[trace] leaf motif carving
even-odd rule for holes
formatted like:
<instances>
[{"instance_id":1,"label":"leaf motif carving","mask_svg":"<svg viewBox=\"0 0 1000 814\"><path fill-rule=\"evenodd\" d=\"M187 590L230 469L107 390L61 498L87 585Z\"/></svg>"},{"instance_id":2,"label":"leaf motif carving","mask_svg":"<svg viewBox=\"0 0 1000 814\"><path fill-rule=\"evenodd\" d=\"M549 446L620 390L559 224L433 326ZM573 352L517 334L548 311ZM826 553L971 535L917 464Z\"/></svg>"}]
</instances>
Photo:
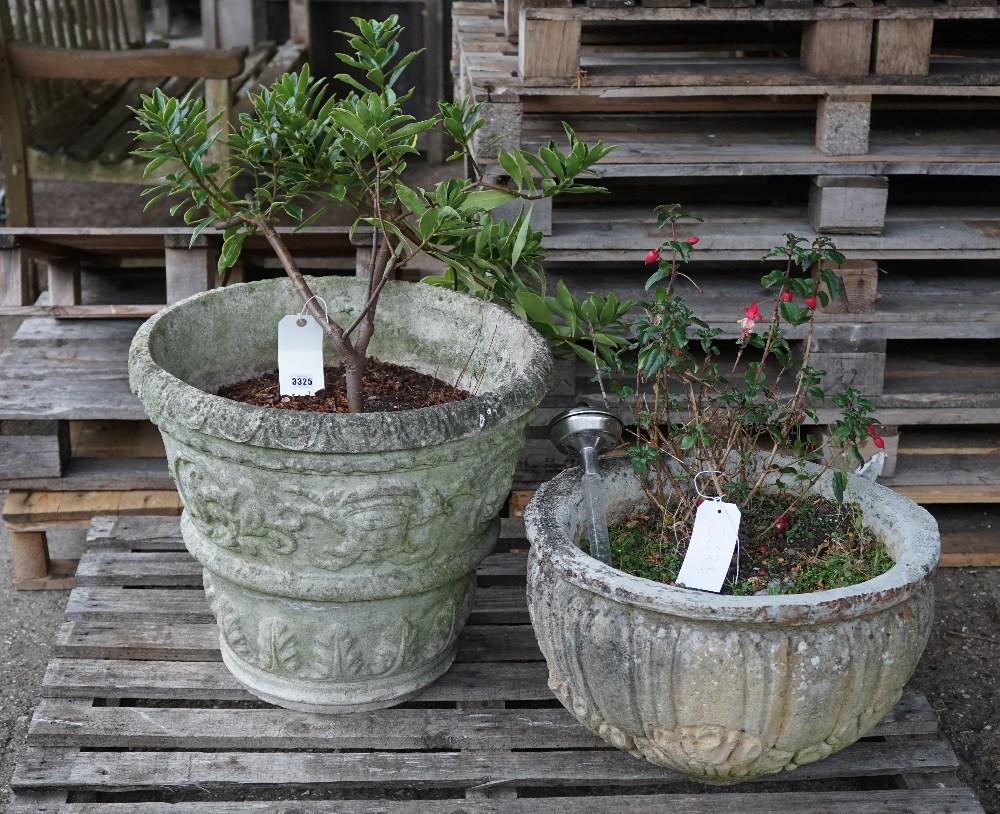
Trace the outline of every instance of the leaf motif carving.
<instances>
[{"instance_id":1,"label":"leaf motif carving","mask_svg":"<svg viewBox=\"0 0 1000 814\"><path fill-rule=\"evenodd\" d=\"M340 679L355 679L365 676L369 672L361 653L361 649L353 635L341 626L333 626L319 637L314 648L315 661L314 666L315 671L321 678Z\"/></svg>"},{"instance_id":2,"label":"leaf motif carving","mask_svg":"<svg viewBox=\"0 0 1000 814\"><path fill-rule=\"evenodd\" d=\"M451 599L444 603L435 616L426 636L423 649L424 658L430 660L447 647L457 634L459 620L458 605L455 600Z\"/></svg>"},{"instance_id":3,"label":"leaf motif carving","mask_svg":"<svg viewBox=\"0 0 1000 814\"><path fill-rule=\"evenodd\" d=\"M259 624L258 637L259 664L262 669L271 672L285 671L294 673L297 669L299 664L298 648L294 636L285 623L277 618L263 618Z\"/></svg>"},{"instance_id":4,"label":"leaf motif carving","mask_svg":"<svg viewBox=\"0 0 1000 814\"><path fill-rule=\"evenodd\" d=\"M222 597L217 602L216 613L221 634L231 650L248 661L254 661L255 654L243 630L239 616L232 604Z\"/></svg>"}]
</instances>

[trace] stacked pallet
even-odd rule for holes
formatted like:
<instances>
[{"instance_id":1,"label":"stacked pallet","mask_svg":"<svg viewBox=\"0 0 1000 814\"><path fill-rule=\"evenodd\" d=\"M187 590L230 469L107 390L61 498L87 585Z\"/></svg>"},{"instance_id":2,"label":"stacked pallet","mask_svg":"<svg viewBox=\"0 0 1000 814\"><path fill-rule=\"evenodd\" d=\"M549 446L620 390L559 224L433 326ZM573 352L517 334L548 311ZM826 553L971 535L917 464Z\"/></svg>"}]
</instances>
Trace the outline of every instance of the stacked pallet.
<instances>
[{"instance_id":1,"label":"stacked pallet","mask_svg":"<svg viewBox=\"0 0 1000 814\"><path fill-rule=\"evenodd\" d=\"M21 590L71 587L75 563L50 560L47 533L67 527L87 527L95 515L179 514L181 506L169 476L160 435L128 388L128 347L141 321L164 305L217 284L215 265L219 242L206 236L191 244L189 229L57 229L28 228L0 230L0 314L27 316L0 357L0 490L10 490L2 514L12 549L15 586ZM316 228L288 239L306 269L355 273L358 253L343 228ZM247 241L242 265L230 279L275 274L264 240ZM37 297L39 269L47 275L47 290Z\"/></svg>"},{"instance_id":2,"label":"stacked pallet","mask_svg":"<svg viewBox=\"0 0 1000 814\"><path fill-rule=\"evenodd\" d=\"M958 758L938 732L934 714L924 696L909 691L867 738L826 759L734 789L697 787L675 774L615 750L577 723L552 697L525 603L526 544L521 523L505 521L497 551L479 567L476 603L462 633L454 666L418 697L396 708L334 716L316 716L277 708L254 699L230 675L220 659L218 630L201 589L201 569L184 551L176 518L100 518L91 531L92 548L82 562L28 734L28 748L14 771L12 812L88 813L189 811L314 812L421 814L517 812L540 814L680 811L709 814L739 810L816 814L821 811L982 814L982 807L956 777Z\"/></svg>"},{"instance_id":3,"label":"stacked pallet","mask_svg":"<svg viewBox=\"0 0 1000 814\"><path fill-rule=\"evenodd\" d=\"M584 141L618 145L596 168L610 195L557 200L548 212L536 205L532 217L547 234L549 272L579 290L613 290L624 298L643 299L644 255L666 237L655 226L654 205L680 201L706 219L680 228L700 237L691 272L702 291L689 299L696 312L734 337L741 309L760 298L761 257L788 234L829 234L850 260L844 275L849 297L820 317L816 365L827 370L827 392L854 385L875 400L891 453L884 481L932 508L955 503L970 509L955 522L968 533L968 563L1000 564L1000 537L991 531L1000 515L1000 483L994 463L1000 414L996 264L1000 256L1000 211L993 192L1000 169L1000 13L994 0L935 2L884 0L647 0L641 4L606 0L507 0L503 8L484 1L454 5L456 91L484 104L476 158L487 174L506 182L496 157L500 147L535 148L564 138L561 122L567 121ZM530 489L560 464L539 442L537 463L522 486ZM592 371L577 370L567 390L569 400L593 394ZM553 411L568 398L550 400Z\"/></svg>"}]
</instances>

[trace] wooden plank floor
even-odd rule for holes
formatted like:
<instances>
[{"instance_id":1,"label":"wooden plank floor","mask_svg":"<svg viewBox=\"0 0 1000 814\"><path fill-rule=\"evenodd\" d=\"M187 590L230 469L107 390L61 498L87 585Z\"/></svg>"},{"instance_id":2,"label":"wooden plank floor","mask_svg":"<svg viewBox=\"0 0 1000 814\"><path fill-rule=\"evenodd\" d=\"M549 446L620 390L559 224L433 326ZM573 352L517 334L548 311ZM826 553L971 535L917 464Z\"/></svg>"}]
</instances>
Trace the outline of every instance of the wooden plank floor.
<instances>
[{"instance_id":1,"label":"wooden plank floor","mask_svg":"<svg viewBox=\"0 0 1000 814\"><path fill-rule=\"evenodd\" d=\"M620 811L645 812L814 812L983 814L971 790L959 787L954 773L958 762L948 742L938 736L934 715L924 697L910 692L867 739L821 762L735 789L703 788L606 746L557 705L546 686L546 670L527 619L523 585L525 540L519 521L505 521L499 549L480 569L478 598L453 668L415 700L394 709L339 716L319 716L279 709L252 698L229 674L220 661L216 628L202 594L200 571L182 549L176 518L99 518L91 529L92 550L80 564L78 588L73 592L29 732L28 747L15 770L13 812L51 812L164 814L182 809L197 814L336 811L345 814L445 814L501 812L556 814Z\"/></svg>"}]
</instances>

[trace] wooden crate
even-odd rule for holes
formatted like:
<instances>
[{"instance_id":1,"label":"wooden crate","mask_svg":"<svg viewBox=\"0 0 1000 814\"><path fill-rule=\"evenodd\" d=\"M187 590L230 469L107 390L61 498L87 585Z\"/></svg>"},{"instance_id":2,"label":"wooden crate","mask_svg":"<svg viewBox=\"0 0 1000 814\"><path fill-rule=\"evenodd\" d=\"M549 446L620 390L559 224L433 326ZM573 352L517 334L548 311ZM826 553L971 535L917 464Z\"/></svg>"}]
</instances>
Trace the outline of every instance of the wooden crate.
<instances>
[{"instance_id":1,"label":"wooden crate","mask_svg":"<svg viewBox=\"0 0 1000 814\"><path fill-rule=\"evenodd\" d=\"M611 748L581 726L552 698L524 601L525 544L519 523L505 523L499 550L480 567L478 596L452 669L417 698L397 708L339 716L319 716L279 709L252 698L221 664L217 630L201 590L200 568L180 548L176 519L132 518L103 521L92 537L105 543L84 558L42 689L43 698L30 725L28 745L14 772L12 813L107 814L125 807L136 814L165 812L175 800L189 812L337 811L346 814L451 814L592 812L680 810L700 814L738 809L803 814L824 811L983 814L973 794L956 780L957 757L937 731L934 714L923 697L909 692L868 738L818 763L734 789L701 787ZM131 550L154 539L157 553Z\"/></svg>"}]
</instances>

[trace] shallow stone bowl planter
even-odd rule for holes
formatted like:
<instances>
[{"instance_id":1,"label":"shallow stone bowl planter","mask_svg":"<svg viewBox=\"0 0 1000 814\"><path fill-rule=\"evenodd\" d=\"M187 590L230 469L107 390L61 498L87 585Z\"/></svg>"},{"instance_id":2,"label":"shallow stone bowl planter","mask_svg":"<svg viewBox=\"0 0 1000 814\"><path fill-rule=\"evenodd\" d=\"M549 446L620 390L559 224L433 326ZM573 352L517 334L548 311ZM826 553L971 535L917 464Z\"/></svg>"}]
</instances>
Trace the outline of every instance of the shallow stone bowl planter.
<instances>
[{"instance_id":1,"label":"shallow stone bowl planter","mask_svg":"<svg viewBox=\"0 0 1000 814\"><path fill-rule=\"evenodd\" d=\"M493 549L499 530L498 512L508 493L527 423L547 388L552 358L543 338L510 313L472 298L427 285L391 282L382 293L371 354L459 384L477 395L462 402L396 413L326 414L259 408L212 395L220 386L276 369L277 320L303 307L285 279L224 288L191 297L158 313L140 328L130 350L130 383L163 435L170 471L183 501L182 532L189 551L204 567L205 590L219 625L222 656L230 671L255 695L284 707L317 712L340 712L389 706L413 696L447 669L454 658L457 637L472 606L477 565ZM341 324L351 324L362 302L364 280L331 277L309 281Z\"/></svg>"},{"instance_id":2,"label":"shallow stone bowl planter","mask_svg":"<svg viewBox=\"0 0 1000 814\"><path fill-rule=\"evenodd\" d=\"M819 760L863 737L897 702L928 640L933 614L931 574L939 561L940 545L936 523L926 511L884 487L852 475L846 498L861 505L866 523L883 536L895 564L887 573L856 586L801 595L737 597L673 587L625 574L590 557L576 545L584 528L579 469L562 473L538 491L525 513L529 541L528 600L532 623L549 668L549 687L579 721L617 748L705 783L730 784ZM604 464L610 523L647 509L647 501L626 459ZM815 487L830 495L828 477Z\"/></svg>"}]
</instances>

